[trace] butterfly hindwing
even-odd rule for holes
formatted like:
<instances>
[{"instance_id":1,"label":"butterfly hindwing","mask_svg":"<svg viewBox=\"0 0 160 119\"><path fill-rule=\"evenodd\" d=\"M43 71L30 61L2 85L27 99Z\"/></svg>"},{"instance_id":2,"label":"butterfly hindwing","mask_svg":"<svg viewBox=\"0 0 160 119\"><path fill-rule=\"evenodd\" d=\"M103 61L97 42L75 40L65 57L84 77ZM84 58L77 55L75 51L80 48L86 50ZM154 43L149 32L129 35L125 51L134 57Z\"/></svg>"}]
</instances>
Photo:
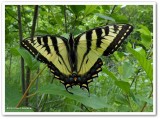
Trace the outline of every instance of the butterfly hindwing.
<instances>
[{"instance_id":1,"label":"butterfly hindwing","mask_svg":"<svg viewBox=\"0 0 160 119\"><path fill-rule=\"evenodd\" d=\"M25 48L35 57L40 61L46 63L51 70L53 74L55 69L60 71L60 72L65 74L68 75L71 73L71 68L69 63L68 54L68 48L67 39L66 39L62 37L47 35L45 36L35 36L33 39L29 38L25 39L27 40L23 40L22 45Z\"/></svg>"},{"instance_id":2,"label":"butterfly hindwing","mask_svg":"<svg viewBox=\"0 0 160 119\"><path fill-rule=\"evenodd\" d=\"M75 38L75 48L77 55L78 62L77 66L77 70L79 74L83 74L89 70L94 64L100 56L104 55L106 56L113 53L120 45L123 41L131 32L133 28L131 25L125 24L121 24L123 25L109 25L95 28L85 32L79 35Z\"/></svg>"}]
</instances>

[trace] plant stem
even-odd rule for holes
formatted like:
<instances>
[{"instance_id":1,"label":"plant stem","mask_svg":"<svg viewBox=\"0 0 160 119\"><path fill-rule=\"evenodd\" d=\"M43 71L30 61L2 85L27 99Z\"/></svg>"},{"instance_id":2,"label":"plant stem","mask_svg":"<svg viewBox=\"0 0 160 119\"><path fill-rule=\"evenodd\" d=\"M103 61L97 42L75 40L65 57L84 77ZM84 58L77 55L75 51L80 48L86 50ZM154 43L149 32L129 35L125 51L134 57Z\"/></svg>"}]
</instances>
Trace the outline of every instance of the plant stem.
<instances>
[{"instance_id":1,"label":"plant stem","mask_svg":"<svg viewBox=\"0 0 160 119\"><path fill-rule=\"evenodd\" d=\"M28 87L22 97L18 103L16 107L18 108L22 102L26 97L29 90L38 77L43 71L46 67L46 64L45 66L36 76L30 83Z\"/></svg>"},{"instance_id":2,"label":"plant stem","mask_svg":"<svg viewBox=\"0 0 160 119\"><path fill-rule=\"evenodd\" d=\"M20 5L17 6L18 12L18 19L19 33L19 42L21 48L21 42L23 39L22 29L21 16L21 9ZM24 95L25 89L25 84L24 71L24 60L21 56L21 74L22 88L22 92Z\"/></svg>"}]
</instances>

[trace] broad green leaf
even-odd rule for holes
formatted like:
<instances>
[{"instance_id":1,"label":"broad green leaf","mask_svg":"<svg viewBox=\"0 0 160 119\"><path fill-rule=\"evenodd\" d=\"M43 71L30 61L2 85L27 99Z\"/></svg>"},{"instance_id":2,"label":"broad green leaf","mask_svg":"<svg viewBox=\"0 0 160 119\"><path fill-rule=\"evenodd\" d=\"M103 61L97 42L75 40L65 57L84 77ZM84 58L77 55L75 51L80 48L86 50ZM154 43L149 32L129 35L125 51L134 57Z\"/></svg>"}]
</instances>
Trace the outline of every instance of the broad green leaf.
<instances>
[{"instance_id":1,"label":"broad green leaf","mask_svg":"<svg viewBox=\"0 0 160 119\"><path fill-rule=\"evenodd\" d=\"M85 9L85 6L83 5L71 5L70 7L73 12L76 16L83 10Z\"/></svg>"},{"instance_id":2,"label":"broad green leaf","mask_svg":"<svg viewBox=\"0 0 160 119\"><path fill-rule=\"evenodd\" d=\"M86 16L93 12L97 7L97 5L87 5L85 9L85 16Z\"/></svg>"},{"instance_id":3,"label":"broad green leaf","mask_svg":"<svg viewBox=\"0 0 160 119\"><path fill-rule=\"evenodd\" d=\"M81 88L77 87L79 88L73 87L73 90L69 90L74 93L72 94L68 93L65 89L64 87L55 85L56 84L50 84L45 86L44 86L39 89L38 92L38 93L43 94L43 93L45 94L49 94L58 95L65 96L67 98L74 100L83 104L86 106L90 107L94 109L99 109L103 108L108 107L103 97L97 97L97 96L93 94L89 94L91 95L89 96L88 92L85 91L80 89Z\"/></svg>"},{"instance_id":4,"label":"broad green leaf","mask_svg":"<svg viewBox=\"0 0 160 119\"><path fill-rule=\"evenodd\" d=\"M111 16L116 22L117 23L128 23L128 19L127 16L125 16L117 14L111 14Z\"/></svg>"},{"instance_id":5,"label":"broad green leaf","mask_svg":"<svg viewBox=\"0 0 160 119\"><path fill-rule=\"evenodd\" d=\"M32 58L30 54L27 52L29 51L27 51L23 48L19 48L18 51L25 61L30 68L32 65Z\"/></svg>"},{"instance_id":6,"label":"broad green leaf","mask_svg":"<svg viewBox=\"0 0 160 119\"><path fill-rule=\"evenodd\" d=\"M23 58L27 64L28 67L32 70L34 70L38 68L39 64L39 62L34 58L33 58L31 54L23 48L19 48L18 51Z\"/></svg>"},{"instance_id":7,"label":"broad green leaf","mask_svg":"<svg viewBox=\"0 0 160 119\"><path fill-rule=\"evenodd\" d=\"M144 49L141 47L137 46L136 49L133 49L138 52L145 57L146 57L146 53Z\"/></svg>"},{"instance_id":8,"label":"broad green leaf","mask_svg":"<svg viewBox=\"0 0 160 119\"><path fill-rule=\"evenodd\" d=\"M11 54L15 56L19 56L20 54L17 49L18 48L11 48L10 50Z\"/></svg>"},{"instance_id":9,"label":"broad green leaf","mask_svg":"<svg viewBox=\"0 0 160 119\"><path fill-rule=\"evenodd\" d=\"M129 47L127 47L128 51L137 59L139 63L142 67L144 71L145 71L147 75L151 82L153 79L153 67L150 61L148 60L142 55L133 49Z\"/></svg>"},{"instance_id":10,"label":"broad green leaf","mask_svg":"<svg viewBox=\"0 0 160 119\"><path fill-rule=\"evenodd\" d=\"M38 69L38 68L40 64L39 60L38 62L37 59L33 58L35 59L32 58L32 66L30 68L31 70L35 70Z\"/></svg>"},{"instance_id":11,"label":"broad green leaf","mask_svg":"<svg viewBox=\"0 0 160 119\"><path fill-rule=\"evenodd\" d=\"M100 13L98 13L94 14L100 18L107 20L109 20L115 22L115 20L113 18Z\"/></svg>"},{"instance_id":12,"label":"broad green leaf","mask_svg":"<svg viewBox=\"0 0 160 119\"><path fill-rule=\"evenodd\" d=\"M142 25L139 25L141 28L137 30L136 31L140 32L141 36L141 40L140 43L144 45L147 49L150 48L150 47L152 43L152 37L151 33L147 27Z\"/></svg>"},{"instance_id":13,"label":"broad green leaf","mask_svg":"<svg viewBox=\"0 0 160 119\"><path fill-rule=\"evenodd\" d=\"M130 90L130 84L128 82L122 81L115 81L115 84L120 88L126 93L129 94Z\"/></svg>"},{"instance_id":14,"label":"broad green leaf","mask_svg":"<svg viewBox=\"0 0 160 119\"><path fill-rule=\"evenodd\" d=\"M141 39L140 43L144 45L148 50L152 44L152 40L151 36L146 35L142 34L141 35Z\"/></svg>"},{"instance_id":15,"label":"broad green leaf","mask_svg":"<svg viewBox=\"0 0 160 119\"><path fill-rule=\"evenodd\" d=\"M136 31L138 31L142 34L146 35L151 36L151 33L147 27L143 25L139 25L140 27L141 28Z\"/></svg>"},{"instance_id":16,"label":"broad green leaf","mask_svg":"<svg viewBox=\"0 0 160 119\"><path fill-rule=\"evenodd\" d=\"M104 67L102 71L112 78L113 80L118 81L118 80L113 73L108 70L106 66L105 69Z\"/></svg>"}]
</instances>

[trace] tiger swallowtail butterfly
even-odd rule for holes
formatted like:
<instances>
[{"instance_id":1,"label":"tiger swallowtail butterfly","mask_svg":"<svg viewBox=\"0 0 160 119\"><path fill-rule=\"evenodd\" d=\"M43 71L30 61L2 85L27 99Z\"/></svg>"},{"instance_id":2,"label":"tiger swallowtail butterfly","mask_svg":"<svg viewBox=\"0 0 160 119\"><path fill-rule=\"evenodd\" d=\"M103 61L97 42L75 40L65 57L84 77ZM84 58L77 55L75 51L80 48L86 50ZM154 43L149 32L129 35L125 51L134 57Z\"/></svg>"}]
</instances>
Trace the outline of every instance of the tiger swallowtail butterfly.
<instances>
[{"instance_id":1,"label":"tiger swallowtail butterfly","mask_svg":"<svg viewBox=\"0 0 160 119\"><path fill-rule=\"evenodd\" d=\"M122 43L132 31L134 27L128 24L120 24L116 25L108 25L91 29L82 33L76 37L74 38L72 34L71 33L69 39L67 39L61 36L49 35L40 36L36 36L32 38L28 38L22 41L22 46L26 49L35 57L40 61L46 64L51 71L54 75L55 78L59 79L62 84L64 84L65 88L69 93L68 88L73 86L74 85L79 85L81 89L82 87L85 88L89 91L89 89L88 84L93 81L93 78L98 77L98 73L102 70L101 66L102 68L103 63L100 57L103 55L103 56L107 56L113 53Z\"/></svg>"}]
</instances>

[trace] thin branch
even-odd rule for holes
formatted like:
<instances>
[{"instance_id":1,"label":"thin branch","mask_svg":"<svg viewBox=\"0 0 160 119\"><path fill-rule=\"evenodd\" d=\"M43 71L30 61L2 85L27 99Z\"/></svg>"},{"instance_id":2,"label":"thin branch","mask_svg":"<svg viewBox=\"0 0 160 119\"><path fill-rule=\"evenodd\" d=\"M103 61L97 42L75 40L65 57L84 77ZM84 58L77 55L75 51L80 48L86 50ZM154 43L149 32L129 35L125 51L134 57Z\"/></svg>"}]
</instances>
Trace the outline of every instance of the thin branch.
<instances>
[{"instance_id":1,"label":"thin branch","mask_svg":"<svg viewBox=\"0 0 160 119\"><path fill-rule=\"evenodd\" d=\"M35 6L34 14L32 27L31 34L31 38L33 38L35 31L36 23L38 15L38 5Z\"/></svg>"},{"instance_id":2,"label":"thin branch","mask_svg":"<svg viewBox=\"0 0 160 119\"><path fill-rule=\"evenodd\" d=\"M36 23L38 15L38 5L36 5L34 9L34 14L32 26L31 33L31 39L33 40L34 35L35 31ZM30 79L30 72L31 74L29 67L27 67L26 80L26 87L30 86L29 85ZM27 104L25 105L28 105L28 97L27 100ZM27 94L28 96L28 93Z\"/></svg>"},{"instance_id":3,"label":"thin branch","mask_svg":"<svg viewBox=\"0 0 160 119\"><path fill-rule=\"evenodd\" d=\"M113 14L114 11L117 5L114 5L111 12L110 11L110 15Z\"/></svg>"},{"instance_id":4,"label":"thin branch","mask_svg":"<svg viewBox=\"0 0 160 119\"><path fill-rule=\"evenodd\" d=\"M18 103L16 107L19 107L22 102L26 97L28 92L33 84L39 76L47 66L45 65L44 67L36 76L30 83L24 94Z\"/></svg>"},{"instance_id":5,"label":"thin branch","mask_svg":"<svg viewBox=\"0 0 160 119\"><path fill-rule=\"evenodd\" d=\"M26 99L26 97L28 94L28 92L30 88L33 83L37 78L37 76L34 80L33 79L29 85L30 79L30 69L27 67L26 81L26 88L27 88L24 94L19 102L16 107L20 107L19 106L22 102L25 97ZM31 34L31 38L32 40L34 35L36 24L38 13L38 5L36 5L34 10L34 14L32 27ZM28 99L27 97L26 105L28 105Z\"/></svg>"},{"instance_id":6,"label":"thin branch","mask_svg":"<svg viewBox=\"0 0 160 119\"><path fill-rule=\"evenodd\" d=\"M24 22L25 23L29 34L31 34L31 32L28 24L25 19ZM22 6L22 12L24 16L24 19L26 17L26 13L24 9L24 6Z\"/></svg>"},{"instance_id":7,"label":"thin branch","mask_svg":"<svg viewBox=\"0 0 160 119\"><path fill-rule=\"evenodd\" d=\"M20 5L17 6L18 12L18 18L17 22L18 20L19 32L19 38L20 48L21 46L21 42L23 39L22 29L21 16L21 10ZM24 71L24 60L21 56L21 74L22 88L22 92L24 95L25 89L25 84Z\"/></svg>"}]
</instances>

